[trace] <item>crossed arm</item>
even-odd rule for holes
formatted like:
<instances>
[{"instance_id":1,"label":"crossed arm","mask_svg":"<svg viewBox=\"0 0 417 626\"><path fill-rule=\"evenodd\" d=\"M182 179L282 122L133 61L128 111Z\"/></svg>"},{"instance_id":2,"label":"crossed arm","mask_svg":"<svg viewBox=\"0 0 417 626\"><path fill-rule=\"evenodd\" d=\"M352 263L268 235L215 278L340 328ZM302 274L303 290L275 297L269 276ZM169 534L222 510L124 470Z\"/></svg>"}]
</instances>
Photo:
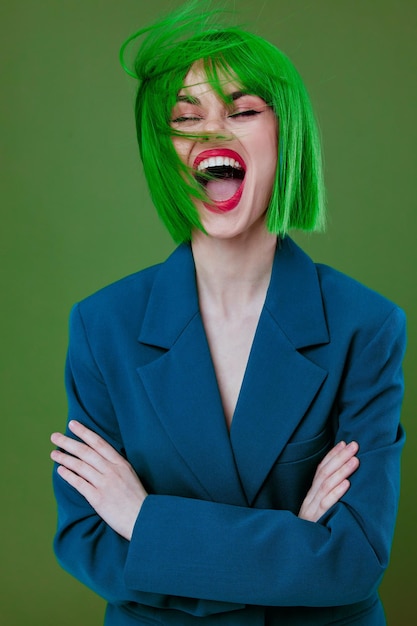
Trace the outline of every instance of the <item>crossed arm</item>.
<instances>
[{"instance_id":1,"label":"crossed arm","mask_svg":"<svg viewBox=\"0 0 417 626\"><path fill-rule=\"evenodd\" d=\"M403 317L394 310L381 327L361 340L349 356L350 364L339 392L338 439L353 443L348 446L341 441L321 462L299 512L299 520L289 511L254 509L181 496L147 494L131 465L116 450L122 450L121 436L107 391L90 349L81 320L74 314L67 378L70 409L69 438L56 432L51 439L59 448L51 454L57 465L54 482L58 505L58 528L55 540L57 558L64 568L109 601L116 603L130 602L161 608L174 608L197 616L239 609L246 604L273 606L331 606L356 602L368 597L378 583L388 561L399 490L399 458L405 436L398 424L402 393L401 360L404 346ZM352 439L361 443L361 465L349 487L349 476L358 468L358 446ZM98 435L106 436L102 423L109 424L108 443ZM233 533L223 533L224 528L233 528ZM221 565L222 577L214 576Z\"/></svg>"},{"instance_id":2,"label":"crossed arm","mask_svg":"<svg viewBox=\"0 0 417 626\"><path fill-rule=\"evenodd\" d=\"M80 441L58 433L52 433L51 441L61 449L51 451L51 457L58 465L58 474L84 497L103 520L115 531L125 539L130 540L136 520L147 494L139 478L128 461L100 436L76 421L70 421L69 426L70 430ZM354 441L347 444L342 441L337 444L324 458L318 466L311 486L301 506L298 517L308 521L315 522L333 506L346 493L350 485L348 478L359 467L359 461L356 455L359 447Z\"/></svg>"}]
</instances>

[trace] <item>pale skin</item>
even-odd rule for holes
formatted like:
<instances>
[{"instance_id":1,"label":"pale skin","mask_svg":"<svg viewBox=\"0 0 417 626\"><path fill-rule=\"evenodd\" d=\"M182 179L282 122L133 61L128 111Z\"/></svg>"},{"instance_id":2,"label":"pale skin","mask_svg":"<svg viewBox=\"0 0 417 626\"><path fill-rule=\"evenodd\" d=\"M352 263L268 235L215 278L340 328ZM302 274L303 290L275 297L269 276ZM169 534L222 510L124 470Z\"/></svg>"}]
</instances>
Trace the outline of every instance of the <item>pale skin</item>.
<instances>
[{"instance_id":1,"label":"pale skin","mask_svg":"<svg viewBox=\"0 0 417 626\"><path fill-rule=\"evenodd\" d=\"M195 203L206 232L194 231L192 241L192 249L195 262L200 308L215 370L227 426L232 429L234 412L259 318L267 292L277 238L265 229L265 216L276 168L277 140L277 119L262 99L252 95L243 94L227 105L213 92L196 64L187 75L181 96L186 96L173 111L173 128L196 132L217 132L229 135L227 146L241 155L247 166L244 191L237 207L227 213L206 207L200 200ZM87 500L101 518L116 532L127 540L131 539L134 526L147 493L130 463L102 438L78 422L70 420L69 429L81 442L60 433L53 433L50 441L61 449L52 451L51 457L58 465L58 473ZM301 506L298 517L314 523L346 493L350 486L349 477L359 468L358 443L340 441L324 458L318 466L311 486ZM213 147L218 148L220 141L214 138L208 142L175 137L173 141L180 158L190 166L201 151ZM239 86L230 82L230 93L238 93Z\"/></svg>"},{"instance_id":2,"label":"pale skin","mask_svg":"<svg viewBox=\"0 0 417 626\"><path fill-rule=\"evenodd\" d=\"M102 438L78 422L72 420L69 424L70 431L82 440L81 442L60 433L52 433L51 442L63 449L51 451L51 457L58 465L58 474L80 493L84 496L100 517L116 532L127 540L131 539L134 526L147 493L130 463ZM305 520L315 522L346 493L350 485L348 478L359 466L359 461L356 456L358 445L355 441L347 444L341 441L326 455L318 467L311 487L300 509L298 516Z\"/></svg>"}]
</instances>

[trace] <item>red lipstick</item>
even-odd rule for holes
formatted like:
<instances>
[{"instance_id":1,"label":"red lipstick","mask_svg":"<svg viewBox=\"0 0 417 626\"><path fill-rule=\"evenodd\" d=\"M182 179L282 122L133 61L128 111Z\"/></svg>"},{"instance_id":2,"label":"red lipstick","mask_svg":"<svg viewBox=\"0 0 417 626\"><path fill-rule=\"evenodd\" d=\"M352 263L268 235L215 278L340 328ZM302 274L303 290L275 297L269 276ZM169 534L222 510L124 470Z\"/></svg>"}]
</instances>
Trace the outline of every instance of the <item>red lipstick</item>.
<instances>
[{"instance_id":1,"label":"red lipstick","mask_svg":"<svg viewBox=\"0 0 417 626\"><path fill-rule=\"evenodd\" d=\"M240 155L235 151L228 149L210 149L202 152L196 157L193 164L193 168L197 169L200 163L208 159L215 157L219 157L230 158L237 162L243 171L246 172L246 164ZM232 196L225 200L213 200L209 203L204 203L205 208L214 212L228 212L236 208L241 198L244 188L245 179L243 178L241 183L238 188Z\"/></svg>"},{"instance_id":2,"label":"red lipstick","mask_svg":"<svg viewBox=\"0 0 417 626\"><path fill-rule=\"evenodd\" d=\"M240 155L236 152L232 150L228 149L210 149L202 152L196 157L193 164L193 168L197 170L199 163L211 157L219 156L232 158L240 164L242 168L246 171L246 165L244 161Z\"/></svg>"}]
</instances>

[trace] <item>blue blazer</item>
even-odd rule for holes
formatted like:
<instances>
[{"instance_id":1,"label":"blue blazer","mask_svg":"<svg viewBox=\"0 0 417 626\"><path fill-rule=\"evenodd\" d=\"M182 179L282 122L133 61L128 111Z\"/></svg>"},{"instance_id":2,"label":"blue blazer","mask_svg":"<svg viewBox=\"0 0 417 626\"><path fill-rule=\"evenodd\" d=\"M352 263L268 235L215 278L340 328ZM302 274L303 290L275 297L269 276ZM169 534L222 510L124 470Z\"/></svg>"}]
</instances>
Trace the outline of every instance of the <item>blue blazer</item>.
<instances>
[{"instance_id":1,"label":"blue blazer","mask_svg":"<svg viewBox=\"0 0 417 626\"><path fill-rule=\"evenodd\" d=\"M405 342L404 315L397 305L325 265L316 265L288 237L278 243L271 279L230 430L226 426L215 375L199 309L192 252L188 245L181 245L165 263L134 274L98 292L74 307L71 317L66 379L70 419L77 419L100 434L129 460L149 492L129 543L113 531L74 489L55 473L54 482L59 517L54 549L62 566L108 601L105 625L117 626L140 624L250 626L347 624L381 626L386 621L376 592L389 558L399 496L399 463L404 437L399 418L403 389L401 366ZM346 495L315 524L296 517L320 460L337 441L355 439L360 443L360 466Z\"/></svg>"}]
</instances>

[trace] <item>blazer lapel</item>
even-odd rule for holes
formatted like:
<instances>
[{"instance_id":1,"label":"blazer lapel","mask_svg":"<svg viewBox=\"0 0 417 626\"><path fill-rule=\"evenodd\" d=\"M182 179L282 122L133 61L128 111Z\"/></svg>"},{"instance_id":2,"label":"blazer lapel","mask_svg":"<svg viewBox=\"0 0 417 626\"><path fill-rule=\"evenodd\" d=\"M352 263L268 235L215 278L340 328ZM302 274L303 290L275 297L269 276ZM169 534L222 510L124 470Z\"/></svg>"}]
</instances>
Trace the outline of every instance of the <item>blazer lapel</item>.
<instances>
[{"instance_id":1,"label":"blazer lapel","mask_svg":"<svg viewBox=\"0 0 417 626\"><path fill-rule=\"evenodd\" d=\"M190 247L186 245L180 246L160 268L154 281L139 339L141 343L164 349L157 357L138 368L138 373L156 413L172 442L195 478L204 497L217 501L244 506L253 503L269 472L325 381L328 373L300 353L301 348L327 343L329 339L316 269L311 260L287 237L278 244L270 284L250 355L229 436L211 357L199 310L194 264Z\"/></svg>"},{"instance_id":2,"label":"blazer lapel","mask_svg":"<svg viewBox=\"0 0 417 626\"><path fill-rule=\"evenodd\" d=\"M238 470L249 504L253 503L269 472L296 428L304 416L327 376L327 372L306 358L299 352L300 348L329 342L318 279L314 264L288 237L278 245L270 284L250 355L232 424L230 438Z\"/></svg>"},{"instance_id":3,"label":"blazer lapel","mask_svg":"<svg viewBox=\"0 0 417 626\"><path fill-rule=\"evenodd\" d=\"M210 353L199 310L193 259L190 247L184 244L160 267L153 286L139 340L145 344L166 349L163 355L142 366L137 370L154 409L176 449L198 482L200 492L209 499L239 505L247 505L235 464Z\"/></svg>"}]
</instances>

